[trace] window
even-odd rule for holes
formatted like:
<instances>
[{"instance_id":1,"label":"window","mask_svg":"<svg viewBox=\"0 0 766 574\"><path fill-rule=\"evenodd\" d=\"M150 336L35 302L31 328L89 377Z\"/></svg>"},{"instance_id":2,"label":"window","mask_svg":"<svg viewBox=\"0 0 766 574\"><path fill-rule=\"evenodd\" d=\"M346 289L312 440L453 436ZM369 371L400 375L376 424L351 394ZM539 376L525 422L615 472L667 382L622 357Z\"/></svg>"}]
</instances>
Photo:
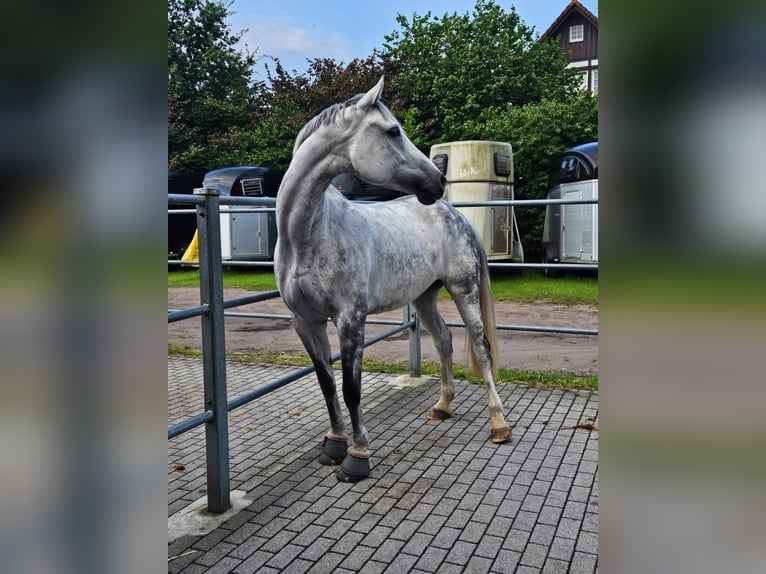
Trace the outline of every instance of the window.
<instances>
[{"instance_id":1,"label":"window","mask_svg":"<svg viewBox=\"0 0 766 574\"><path fill-rule=\"evenodd\" d=\"M598 94L598 69L592 71L592 90L593 94Z\"/></svg>"},{"instance_id":2,"label":"window","mask_svg":"<svg viewBox=\"0 0 766 574\"><path fill-rule=\"evenodd\" d=\"M570 26L569 31L569 42L582 42L584 38L584 24L579 24L581 25L576 25Z\"/></svg>"},{"instance_id":3,"label":"window","mask_svg":"<svg viewBox=\"0 0 766 574\"><path fill-rule=\"evenodd\" d=\"M584 90L588 90L588 73L587 71L577 74L580 78L581 82L581 88Z\"/></svg>"}]
</instances>

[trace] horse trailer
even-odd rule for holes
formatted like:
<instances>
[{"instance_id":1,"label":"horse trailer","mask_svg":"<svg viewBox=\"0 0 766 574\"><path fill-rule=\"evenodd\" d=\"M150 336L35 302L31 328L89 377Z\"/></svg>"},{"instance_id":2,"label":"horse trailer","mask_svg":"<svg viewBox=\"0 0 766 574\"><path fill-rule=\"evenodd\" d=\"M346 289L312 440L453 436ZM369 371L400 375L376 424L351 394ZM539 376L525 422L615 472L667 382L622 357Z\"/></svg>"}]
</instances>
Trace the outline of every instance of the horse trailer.
<instances>
[{"instance_id":1,"label":"horse trailer","mask_svg":"<svg viewBox=\"0 0 766 574\"><path fill-rule=\"evenodd\" d=\"M273 260L277 234L275 213L271 211L251 212L231 212L240 208L225 205L220 208L222 261ZM246 166L235 166L216 169L205 174L203 187L217 189L221 195L252 197L276 197L284 172L269 168Z\"/></svg>"},{"instance_id":2,"label":"horse trailer","mask_svg":"<svg viewBox=\"0 0 766 574\"><path fill-rule=\"evenodd\" d=\"M585 204L563 205L559 204L546 207L542 241L543 263L576 263L591 264L598 263L598 204ZM598 199L598 142L591 142L568 149L563 154L553 175L554 186L548 194L548 199ZM557 270L548 267L547 274L554 275Z\"/></svg>"},{"instance_id":3,"label":"horse trailer","mask_svg":"<svg viewBox=\"0 0 766 574\"><path fill-rule=\"evenodd\" d=\"M450 202L478 202L514 199L512 146L508 143L489 141L470 140L437 144L431 147L430 157L447 179L445 199ZM478 231L489 260L506 260L523 263L524 257L513 206L500 205L496 206L457 207L474 225Z\"/></svg>"}]
</instances>

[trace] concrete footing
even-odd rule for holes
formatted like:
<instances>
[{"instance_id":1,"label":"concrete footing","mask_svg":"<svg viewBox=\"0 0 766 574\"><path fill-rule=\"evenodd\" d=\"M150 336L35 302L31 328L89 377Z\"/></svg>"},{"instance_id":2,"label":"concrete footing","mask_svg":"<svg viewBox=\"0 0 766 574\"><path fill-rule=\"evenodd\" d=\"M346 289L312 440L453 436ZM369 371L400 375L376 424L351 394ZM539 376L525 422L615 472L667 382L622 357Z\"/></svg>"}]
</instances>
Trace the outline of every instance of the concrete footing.
<instances>
[{"instance_id":1,"label":"concrete footing","mask_svg":"<svg viewBox=\"0 0 766 574\"><path fill-rule=\"evenodd\" d=\"M207 511L207 496L204 496L168 518L168 544L186 535L201 536L208 534L224 522L252 503L252 500L245 499L245 491L233 490L230 494L232 507L225 512L218 514Z\"/></svg>"}]
</instances>

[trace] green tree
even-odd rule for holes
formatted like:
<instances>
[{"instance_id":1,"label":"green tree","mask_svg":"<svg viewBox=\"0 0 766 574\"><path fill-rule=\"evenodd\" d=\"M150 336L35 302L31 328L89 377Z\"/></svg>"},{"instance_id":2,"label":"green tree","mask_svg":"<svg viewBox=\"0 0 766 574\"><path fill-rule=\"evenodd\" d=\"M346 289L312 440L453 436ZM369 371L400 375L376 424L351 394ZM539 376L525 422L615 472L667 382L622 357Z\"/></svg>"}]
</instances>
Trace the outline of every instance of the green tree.
<instances>
[{"instance_id":1,"label":"green tree","mask_svg":"<svg viewBox=\"0 0 766 574\"><path fill-rule=\"evenodd\" d=\"M264 104L255 111L247 125L232 130L229 135L232 148L218 156L222 165L245 164L266 166L286 170L291 160L293 144L296 136L305 123L326 107L344 100L353 95L367 90L379 80L382 68L374 55L364 59L355 59L347 64L327 58L317 58L309 61L309 66L305 75L292 75L286 71L276 58L273 72L266 66L269 88L264 97Z\"/></svg>"},{"instance_id":2,"label":"green tree","mask_svg":"<svg viewBox=\"0 0 766 574\"><path fill-rule=\"evenodd\" d=\"M387 74L396 93L392 108L400 110L413 141L421 147L443 141L475 138L478 119L485 110L492 108L504 109L509 104L520 106L546 99L559 99L574 91L578 82L557 45L551 41L535 41L532 29L525 25L513 7L508 13L491 0L477 0L473 14L432 16L431 12L421 16L414 13L410 21L399 13L397 20L400 28L385 37L384 47L387 51L383 58Z\"/></svg>"},{"instance_id":3,"label":"green tree","mask_svg":"<svg viewBox=\"0 0 766 574\"><path fill-rule=\"evenodd\" d=\"M218 166L217 156L228 144L227 135L233 127L245 124L262 96L262 85L251 86L251 73L255 60L254 54L241 52L235 47L242 34L231 34L225 21L230 12L231 1L201 0L168 0L168 143L169 169L186 172L203 172Z\"/></svg>"},{"instance_id":4,"label":"green tree","mask_svg":"<svg viewBox=\"0 0 766 574\"><path fill-rule=\"evenodd\" d=\"M516 180L515 195L517 199L545 199L552 184L551 177L556 157L569 147L598 140L598 99L587 92L577 91L565 99L557 100L546 99L519 107L509 106L503 111L492 109L484 112L479 122L483 139L506 141L512 144ZM539 261L545 208L515 208L525 252L525 258L529 261Z\"/></svg>"}]
</instances>

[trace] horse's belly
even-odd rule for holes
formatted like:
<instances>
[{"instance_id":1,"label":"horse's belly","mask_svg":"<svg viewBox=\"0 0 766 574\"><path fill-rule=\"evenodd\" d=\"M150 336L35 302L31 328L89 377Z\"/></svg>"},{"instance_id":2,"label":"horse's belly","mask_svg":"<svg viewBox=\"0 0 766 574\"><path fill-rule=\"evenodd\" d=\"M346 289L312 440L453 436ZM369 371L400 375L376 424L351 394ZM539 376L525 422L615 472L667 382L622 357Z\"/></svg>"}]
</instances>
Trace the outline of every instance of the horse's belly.
<instances>
[{"instance_id":1,"label":"horse's belly","mask_svg":"<svg viewBox=\"0 0 766 574\"><path fill-rule=\"evenodd\" d=\"M387 287L372 290L368 299L368 314L374 314L399 309L412 302L425 292L433 283L433 281L426 282L409 285L393 284Z\"/></svg>"}]
</instances>

